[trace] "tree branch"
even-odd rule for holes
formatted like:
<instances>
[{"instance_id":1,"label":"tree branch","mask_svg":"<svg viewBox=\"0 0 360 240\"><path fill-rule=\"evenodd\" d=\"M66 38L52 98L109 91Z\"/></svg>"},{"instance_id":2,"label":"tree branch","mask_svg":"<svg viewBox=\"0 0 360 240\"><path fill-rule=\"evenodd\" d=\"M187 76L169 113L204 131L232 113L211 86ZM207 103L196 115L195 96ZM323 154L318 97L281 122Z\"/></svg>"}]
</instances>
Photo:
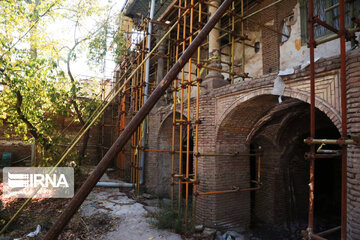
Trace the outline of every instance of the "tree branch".
<instances>
[{"instance_id":1,"label":"tree branch","mask_svg":"<svg viewBox=\"0 0 360 240\"><path fill-rule=\"evenodd\" d=\"M43 17L49 13L51 9L55 6L55 1L43 14L39 15L37 19L33 24L13 45L11 45L7 51L8 52L13 48L28 34L29 34L30 31L37 25L40 20L41 17ZM3 58L6 52L4 52L1 56L1 58Z\"/></svg>"},{"instance_id":2,"label":"tree branch","mask_svg":"<svg viewBox=\"0 0 360 240\"><path fill-rule=\"evenodd\" d=\"M23 98L19 90L15 90L16 97L17 101L15 107L16 110L18 114L19 119L23 121L27 126L30 133L36 140L40 142L42 146L44 146L45 149L49 149L51 146L51 139L47 136L40 133L39 132L37 128L26 118L21 109L22 104L23 102Z\"/></svg>"},{"instance_id":3,"label":"tree branch","mask_svg":"<svg viewBox=\"0 0 360 240\"><path fill-rule=\"evenodd\" d=\"M76 43L75 44L71 50L69 51L67 61L67 71L72 84L71 91L72 95L71 100L71 102L73 106L78 119L82 125L85 125L85 122L79 109L78 105L76 101L77 97L75 86L75 80L72 74L70 64L71 59L71 55L75 49L82 41L80 41ZM85 42L85 39L84 40Z\"/></svg>"},{"instance_id":4,"label":"tree branch","mask_svg":"<svg viewBox=\"0 0 360 240\"><path fill-rule=\"evenodd\" d=\"M36 127L28 120L22 111L21 106L22 108L23 98L21 93L19 90L15 90L16 98L16 103L15 108L18 115L18 117L21 121L25 123L28 128L29 132L45 149L49 149L51 146L51 138L45 135L40 133ZM5 73L5 69L0 69L0 72L4 75L7 82L1 83L9 86L11 78Z\"/></svg>"}]
</instances>

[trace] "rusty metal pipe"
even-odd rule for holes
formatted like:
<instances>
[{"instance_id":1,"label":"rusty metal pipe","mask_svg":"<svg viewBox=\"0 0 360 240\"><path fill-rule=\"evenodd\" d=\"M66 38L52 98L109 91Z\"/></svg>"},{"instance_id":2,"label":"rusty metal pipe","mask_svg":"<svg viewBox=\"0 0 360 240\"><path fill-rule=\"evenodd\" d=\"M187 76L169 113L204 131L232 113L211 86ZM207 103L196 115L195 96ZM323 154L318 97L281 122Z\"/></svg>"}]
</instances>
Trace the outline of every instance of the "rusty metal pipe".
<instances>
[{"instance_id":1,"label":"rusty metal pipe","mask_svg":"<svg viewBox=\"0 0 360 240\"><path fill-rule=\"evenodd\" d=\"M339 30L330 25L325 22L321 20L316 16L312 19L315 21L315 22L329 30L335 33L335 34L339 34Z\"/></svg>"},{"instance_id":2,"label":"rusty metal pipe","mask_svg":"<svg viewBox=\"0 0 360 240\"><path fill-rule=\"evenodd\" d=\"M258 187L250 188L246 188L240 189L242 188L237 188L230 190L215 191L207 192L199 192L195 194L199 195L215 195L231 193L239 192L254 191L258 190L262 187L259 186Z\"/></svg>"},{"instance_id":3,"label":"rusty metal pipe","mask_svg":"<svg viewBox=\"0 0 360 240\"><path fill-rule=\"evenodd\" d=\"M324 236L331 234L340 230L341 230L341 226L337 226L337 227L332 228L319 233L316 233L316 235L321 237Z\"/></svg>"},{"instance_id":4,"label":"rusty metal pipe","mask_svg":"<svg viewBox=\"0 0 360 240\"><path fill-rule=\"evenodd\" d=\"M345 139L347 140L341 139L304 139L304 143L311 144L321 144L338 145L343 145L356 144L356 142L352 139Z\"/></svg>"},{"instance_id":5,"label":"rusty metal pipe","mask_svg":"<svg viewBox=\"0 0 360 240\"><path fill-rule=\"evenodd\" d=\"M52 240L56 239L69 221L104 173L116 155L124 146L141 123L157 102L165 93L167 89L180 71L185 65L192 55L206 38L209 33L219 20L221 17L230 6L233 0L225 0L206 24L201 31L179 59L165 76L153 92L149 98L129 123L122 133L108 151L92 173L83 184L70 202L67 207L43 239L48 240Z\"/></svg>"},{"instance_id":6,"label":"rusty metal pipe","mask_svg":"<svg viewBox=\"0 0 360 240\"><path fill-rule=\"evenodd\" d=\"M340 78L341 92L341 104L342 126L342 139L347 139L347 110L346 87L346 40L345 17L345 0L339 0L339 9L340 17L339 15L340 23L340 28L339 32L340 38L340 49L341 55L340 53L341 61ZM341 185L342 183L341 198L341 239L346 240L347 234L347 145L342 145L342 178Z\"/></svg>"},{"instance_id":7,"label":"rusty metal pipe","mask_svg":"<svg viewBox=\"0 0 360 240\"><path fill-rule=\"evenodd\" d=\"M257 186L256 187L246 188L233 187L233 189L229 190L216 191L206 192L195 192L195 195L214 195L231 193L238 192L255 191L261 189L261 154L255 154L253 155L257 156L258 165L257 174L257 180L251 182L255 182ZM259 147L259 151L261 151L261 147Z\"/></svg>"},{"instance_id":8,"label":"rusty metal pipe","mask_svg":"<svg viewBox=\"0 0 360 240\"><path fill-rule=\"evenodd\" d=\"M258 156L262 154L261 152L255 153L237 153L239 152L233 153L212 153L202 153L193 151L189 151L189 154L193 154L199 156ZM146 149L142 149L142 151L149 152L156 152L173 153L183 153L183 151L179 152L181 151L166 150L156 149L150 149L144 148Z\"/></svg>"},{"instance_id":9,"label":"rusty metal pipe","mask_svg":"<svg viewBox=\"0 0 360 240\"><path fill-rule=\"evenodd\" d=\"M310 108L310 138L313 139L315 138L315 71L314 50L315 46L314 27L314 5L313 0L309 0L308 12L309 32L309 39L308 46L310 50L310 103L311 101ZM313 219L314 221L314 195L315 159L314 157L311 157L310 159L309 194L309 200L308 221L308 225L307 232L311 235L313 231L314 224ZM312 144L310 147L310 152L311 156L315 156L315 145Z\"/></svg>"},{"instance_id":10,"label":"rusty metal pipe","mask_svg":"<svg viewBox=\"0 0 360 240\"><path fill-rule=\"evenodd\" d=\"M304 238L305 239L310 240L314 239L315 240L328 240L316 234L310 233L307 231L303 231L305 230L301 231L301 233Z\"/></svg>"}]
</instances>

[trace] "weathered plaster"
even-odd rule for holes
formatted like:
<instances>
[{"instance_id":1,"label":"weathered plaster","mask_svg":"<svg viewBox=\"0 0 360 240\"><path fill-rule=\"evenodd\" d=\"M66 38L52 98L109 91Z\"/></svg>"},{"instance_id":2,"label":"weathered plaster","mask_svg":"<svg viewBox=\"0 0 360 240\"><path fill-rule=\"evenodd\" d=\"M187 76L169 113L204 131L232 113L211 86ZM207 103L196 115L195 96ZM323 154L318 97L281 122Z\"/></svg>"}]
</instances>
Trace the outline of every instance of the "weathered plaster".
<instances>
[{"instance_id":1,"label":"weathered plaster","mask_svg":"<svg viewBox=\"0 0 360 240\"><path fill-rule=\"evenodd\" d=\"M301 45L301 24L300 7L299 3L295 6L294 11L295 24L291 26L290 38L285 42L281 44L280 49L280 70L283 70L297 66L298 66L309 61L309 50L306 45ZM315 49L315 58L325 58L333 56L340 54L340 47L339 38L326 43L318 45ZM350 42L347 42L347 49L351 48Z\"/></svg>"}]
</instances>

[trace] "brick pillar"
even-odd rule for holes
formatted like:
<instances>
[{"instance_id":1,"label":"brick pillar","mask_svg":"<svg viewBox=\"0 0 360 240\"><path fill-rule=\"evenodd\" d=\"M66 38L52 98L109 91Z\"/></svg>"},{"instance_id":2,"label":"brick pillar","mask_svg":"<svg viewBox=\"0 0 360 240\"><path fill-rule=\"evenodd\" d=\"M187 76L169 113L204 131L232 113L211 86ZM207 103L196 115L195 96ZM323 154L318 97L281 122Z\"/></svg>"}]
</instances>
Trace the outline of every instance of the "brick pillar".
<instances>
[{"instance_id":1,"label":"brick pillar","mask_svg":"<svg viewBox=\"0 0 360 240\"><path fill-rule=\"evenodd\" d=\"M201 119L202 122L199 127L199 152L216 152L215 145L216 134L215 129L215 98L212 96L206 95L208 96L203 96L200 100L200 107L199 107ZM216 164L215 157L199 157L198 164L198 178L200 182L198 189L199 192L203 192L214 191L216 188L216 177L215 179L216 171ZM196 213L196 222L200 224L205 224L206 226L210 226L214 227L213 223L214 224L216 216L216 195L210 195L206 196L197 196Z\"/></svg>"},{"instance_id":2,"label":"brick pillar","mask_svg":"<svg viewBox=\"0 0 360 240\"><path fill-rule=\"evenodd\" d=\"M157 175L158 177L158 154L155 152L146 152L145 171L145 187L147 192L154 194L158 194L157 189L158 184L159 186ZM158 137L160 125L162 120L160 115L157 110L158 109L153 109L149 115L149 123L148 142L147 144L149 149L158 149ZM162 184L169 184L167 183L159 183Z\"/></svg>"},{"instance_id":3,"label":"brick pillar","mask_svg":"<svg viewBox=\"0 0 360 240\"><path fill-rule=\"evenodd\" d=\"M220 58L221 60L220 39L219 41L220 31L217 29L213 29L209 34L209 59L211 59L208 65L211 67L221 69L221 63ZM205 78L203 85L207 87L208 90L221 87L227 84L228 84L228 82L224 80L223 76L219 71L209 70L208 74ZM211 0L209 1L212 5L219 6L221 2L221 1L222 0ZM217 8L210 6L209 5L208 11L211 17L214 12L215 12ZM218 22L215 26L216 28L220 28L220 22Z\"/></svg>"},{"instance_id":4,"label":"brick pillar","mask_svg":"<svg viewBox=\"0 0 360 240\"><path fill-rule=\"evenodd\" d=\"M348 222L348 239L353 240L360 239L360 168L360 147L351 145L348 149L348 201L348 210L347 208L348 216L347 215ZM360 50L348 52L347 61L347 88L348 122L348 135L360 135Z\"/></svg>"},{"instance_id":5,"label":"brick pillar","mask_svg":"<svg viewBox=\"0 0 360 240\"><path fill-rule=\"evenodd\" d=\"M162 80L165 74L164 75L165 65L165 58L160 56L157 61L156 81L157 84ZM158 49L158 53L162 55L164 55L166 54L167 46L167 42L165 41L163 41L160 45ZM161 30L157 31L160 36L161 36L165 35L165 31Z\"/></svg>"},{"instance_id":6,"label":"brick pillar","mask_svg":"<svg viewBox=\"0 0 360 240\"><path fill-rule=\"evenodd\" d=\"M279 60L280 56L279 41L279 36L275 33L271 31L266 29L262 29L262 46L263 68L263 74L273 73L279 71ZM262 12L262 18L265 19L265 25L275 29L279 28L278 27L278 15L277 6L274 6Z\"/></svg>"}]
</instances>

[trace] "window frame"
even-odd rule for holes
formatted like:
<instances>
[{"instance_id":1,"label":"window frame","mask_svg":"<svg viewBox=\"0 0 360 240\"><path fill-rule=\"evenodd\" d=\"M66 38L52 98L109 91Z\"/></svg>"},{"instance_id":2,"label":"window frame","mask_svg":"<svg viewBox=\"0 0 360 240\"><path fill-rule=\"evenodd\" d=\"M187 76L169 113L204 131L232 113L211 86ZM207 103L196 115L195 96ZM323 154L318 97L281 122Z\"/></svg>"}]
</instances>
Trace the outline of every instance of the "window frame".
<instances>
[{"instance_id":1,"label":"window frame","mask_svg":"<svg viewBox=\"0 0 360 240\"><path fill-rule=\"evenodd\" d=\"M302 45L306 45L308 41L309 36L308 21L308 7L307 9L308 0L301 0L300 3L300 7L301 29L301 39ZM359 9L355 9L356 4L355 2L360 0L353 0L349 2L346 2L346 4L349 4L349 8L346 14L350 16L350 18L355 15L355 10L359 11ZM334 16L333 11L326 11L325 14L325 19L328 24L333 25L334 23ZM326 34L322 34L318 36L315 35L315 40L321 40L329 36L335 34L327 29ZM334 5L332 0L323 0L325 3L325 9L326 9ZM353 22L350 20L346 25L347 28L355 26ZM339 7L334 8L335 9Z\"/></svg>"}]
</instances>

